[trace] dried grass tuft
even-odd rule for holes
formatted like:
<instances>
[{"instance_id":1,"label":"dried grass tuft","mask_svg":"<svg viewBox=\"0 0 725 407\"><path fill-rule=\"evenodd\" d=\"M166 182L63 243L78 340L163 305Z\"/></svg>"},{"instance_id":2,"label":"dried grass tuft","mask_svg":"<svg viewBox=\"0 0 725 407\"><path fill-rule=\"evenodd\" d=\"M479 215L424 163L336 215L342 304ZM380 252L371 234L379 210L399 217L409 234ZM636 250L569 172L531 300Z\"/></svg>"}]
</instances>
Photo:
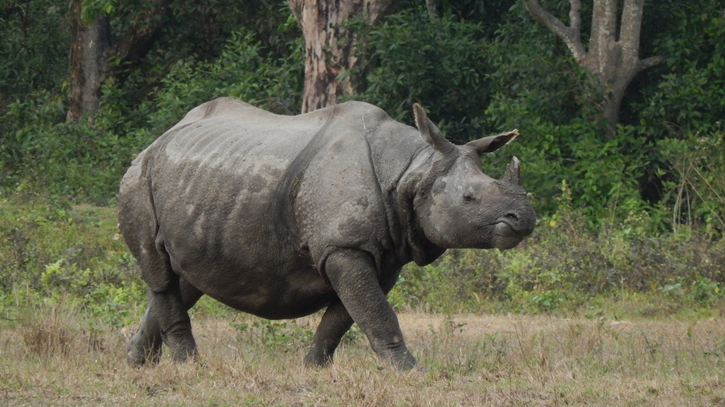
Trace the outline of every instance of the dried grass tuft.
<instances>
[{"instance_id":1,"label":"dried grass tuft","mask_svg":"<svg viewBox=\"0 0 725 407\"><path fill-rule=\"evenodd\" d=\"M75 306L66 301L60 301L57 303L45 302L35 309L29 310L19 326L19 331L28 354L34 356L68 355L81 335L81 330L77 321L77 311Z\"/></svg>"}]
</instances>

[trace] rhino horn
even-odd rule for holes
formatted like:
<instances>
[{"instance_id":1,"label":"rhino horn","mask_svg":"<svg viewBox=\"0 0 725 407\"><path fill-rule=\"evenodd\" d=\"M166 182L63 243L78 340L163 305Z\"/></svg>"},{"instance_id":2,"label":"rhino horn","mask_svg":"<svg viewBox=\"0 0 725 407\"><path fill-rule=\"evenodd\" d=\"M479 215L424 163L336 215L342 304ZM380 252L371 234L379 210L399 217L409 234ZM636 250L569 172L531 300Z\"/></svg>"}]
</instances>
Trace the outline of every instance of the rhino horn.
<instances>
[{"instance_id":1,"label":"rhino horn","mask_svg":"<svg viewBox=\"0 0 725 407\"><path fill-rule=\"evenodd\" d=\"M520 162L515 155L512 159L511 163L508 164L506 170L501 179L502 181L517 185L521 185L519 170L520 166Z\"/></svg>"},{"instance_id":2,"label":"rhino horn","mask_svg":"<svg viewBox=\"0 0 725 407\"><path fill-rule=\"evenodd\" d=\"M473 147L479 155L485 153L489 153L495 151L505 145L514 140L519 134L518 130L514 128L514 130L497 135L485 137L480 139L468 142L466 145Z\"/></svg>"},{"instance_id":3,"label":"rhino horn","mask_svg":"<svg viewBox=\"0 0 725 407\"><path fill-rule=\"evenodd\" d=\"M437 127L428 117L420 104L415 103L413 107L416 125L421 135L427 143L431 145L435 150L440 152L445 155L450 154L454 149L454 145L445 138Z\"/></svg>"}]
</instances>

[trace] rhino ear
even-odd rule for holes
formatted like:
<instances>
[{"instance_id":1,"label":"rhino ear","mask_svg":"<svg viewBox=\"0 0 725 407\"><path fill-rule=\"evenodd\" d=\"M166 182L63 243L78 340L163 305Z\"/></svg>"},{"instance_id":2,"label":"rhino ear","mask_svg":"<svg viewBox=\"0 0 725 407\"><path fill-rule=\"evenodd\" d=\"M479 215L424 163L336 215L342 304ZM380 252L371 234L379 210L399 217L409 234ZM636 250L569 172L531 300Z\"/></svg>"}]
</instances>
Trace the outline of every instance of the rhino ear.
<instances>
[{"instance_id":1,"label":"rhino ear","mask_svg":"<svg viewBox=\"0 0 725 407\"><path fill-rule=\"evenodd\" d=\"M413 108L416 125L423 139L436 150L444 154L450 154L454 149L454 145L445 138L437 127L427 116L421 105L414 103Z\"/></svg>"},{"instance_id":2,"label":"rhino ear","mask_svg":"<svg viewBox=\"0 0 725 407\"><path fill-rule=\"evenodd\" d=\"M466 145L474 148L478 154L489 153L495 151L505 145L514 140L519 134L517 129L497 135L485 137L480 139L468 142Z\"/></svg>"}]
</instances>

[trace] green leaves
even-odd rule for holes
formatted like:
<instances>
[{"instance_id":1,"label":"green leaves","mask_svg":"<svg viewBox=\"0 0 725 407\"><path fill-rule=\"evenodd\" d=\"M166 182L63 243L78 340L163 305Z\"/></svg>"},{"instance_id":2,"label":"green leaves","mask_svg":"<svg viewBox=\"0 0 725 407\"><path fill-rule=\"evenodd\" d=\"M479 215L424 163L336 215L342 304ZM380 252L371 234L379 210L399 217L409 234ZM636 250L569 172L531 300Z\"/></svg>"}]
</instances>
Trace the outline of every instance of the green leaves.
<instances>
[{"instance_id":1,"label":"green leaves","mask_svg":"<svg viewBox=\"0 0 725 407\"><path fill-rule=\"evenodd\" d=\"M663 175L665 191L662 202L669 211L673 231L691 233L694 226L702 226L702 230L710 236L722 235L725 231L725 178L721 175L725 166L725 135L721 130L709 133L690 134L684 139L666 139L659 142L658 147L666 167L670 170L668 176Z\"/></svg>"},{"instance_id":2,"label":"green leaves","mask_svg":"<svg viewBox=\"0 0 725 407\"><path fill-rule=\"evenodd\" d=\"M117 0L81 0L81 19L84 23L89 24L99 15L112 15L116 11L117 5Z\"/></svg>"},{"instance_id":3,"label":"green leaves","mask_svg":"<svg viewBox=\"0 0 725 407\"><path fill-rule=\"evenodd\" d=\"M480 25L460 20L450 15L444 15L433 24L423 9L402 12L388 17L383 25L375 27L353 24L363 41L374 46L371 66L353 73L353 76L365 76L355 81L368 83L367 89L356 98L381 106L397 120L413 123L411 105L416 102L423 104L450 139L466 141L480 137L485 130L480 114L488 102L489 94L484 80L485 74L490 68L486 55L487 42L483 40L483 29Z\"/></svg>"},{"instance_id":4,"label":"green leaves","mask_svg":"<svg viewBox=\"0 0 725 407\"><path fill-rule=\"evenodd\" d=\"M0 113L4 110L6 104L18 99L24 99L31 91L57 89L59 92L62 81L68 76L68 52L70 45L70 39L66 32L64 13L68 6L68 1L52 0L40 1L6 1L0 7L0 69ZM4 130L0 124L0 134Z\"/></svg>"}]
</instances>

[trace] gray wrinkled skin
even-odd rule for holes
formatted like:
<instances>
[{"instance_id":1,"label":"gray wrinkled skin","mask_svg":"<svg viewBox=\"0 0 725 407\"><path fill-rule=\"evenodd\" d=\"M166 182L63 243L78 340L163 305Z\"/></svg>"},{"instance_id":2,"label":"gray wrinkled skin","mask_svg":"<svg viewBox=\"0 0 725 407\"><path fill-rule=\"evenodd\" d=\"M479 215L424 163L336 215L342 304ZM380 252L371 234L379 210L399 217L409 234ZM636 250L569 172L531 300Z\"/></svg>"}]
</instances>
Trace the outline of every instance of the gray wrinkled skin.
<instances>
[{"instance_id":1,"label":"gray wrinkled skin","mask_svg":"<svg viewBox=\"0 0 725 407\"><path fill-rule=\"evenodd\" d=\"M295 117L274 115L232 98L221 98L197 107L138 156L120 183L119 216L121 230L149 288L149 303L141 325L128 346L128 361L134 365L158 361L163 343L169 346L173 360L182 361L197 354L187 310L204 294L244 312L275 320L304 316L326 308L304 363L318 367L331 363L334 352L342 336L356 321L379 356L401 369L411 369L418 363L407 349L397 319L385 297L398 278L402 265L414 260L419 265L429 264L450 248L512 248L533 231L536 216L519 182L518 161L515 157L501 180L494 180L481 172L479 154L496 150L517 136L515 131L457 146L446 141L418 104L414 106L418 129L395 122L380 109L366 103L350 102Z\"/></svg>"}]
</instances>

